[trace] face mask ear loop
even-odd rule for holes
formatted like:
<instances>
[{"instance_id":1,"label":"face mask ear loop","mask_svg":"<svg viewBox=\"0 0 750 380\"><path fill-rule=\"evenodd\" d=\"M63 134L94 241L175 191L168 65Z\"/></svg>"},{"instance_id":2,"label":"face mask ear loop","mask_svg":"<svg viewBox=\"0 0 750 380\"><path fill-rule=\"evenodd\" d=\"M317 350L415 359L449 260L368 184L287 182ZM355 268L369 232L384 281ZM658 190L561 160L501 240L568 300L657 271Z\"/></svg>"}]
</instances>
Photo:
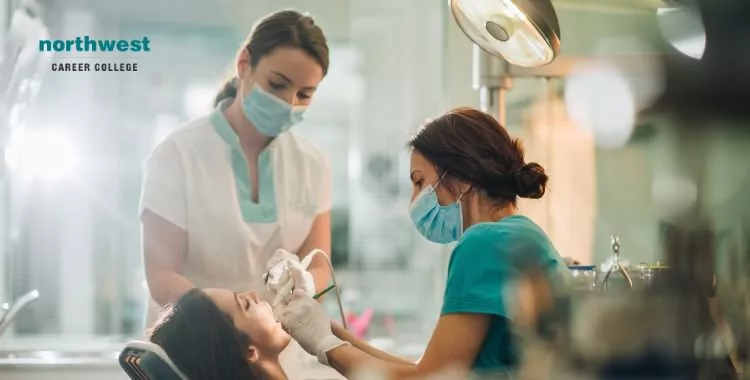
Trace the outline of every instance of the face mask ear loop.
<instances>
[{"instance_id":1,"label":"face mask ear loop","mask_svg":"<svg viewBox=\"0 0 750 380\"><path fill-rule=\"evenodd\" d=\"M436 190L439 185L440 185L442 181L445 177L447 175L447 171L443 173L435 184L434 187Z\"/></svg>"},{"instance_id":2,"label":"face mask ear loop","mask_svg":"<svg viewBox=\"0 0 750 380\"><path fill-rule=\"evenodd\" d=\"M459 240L462 236L464 231L463 214L463 209L461 203L461 199L462 197L465 193L462 192L458 197L456 201L456 203L458 207L459 215L459 221L460 221L458 238Z\"/></svg>"}]
</instances>

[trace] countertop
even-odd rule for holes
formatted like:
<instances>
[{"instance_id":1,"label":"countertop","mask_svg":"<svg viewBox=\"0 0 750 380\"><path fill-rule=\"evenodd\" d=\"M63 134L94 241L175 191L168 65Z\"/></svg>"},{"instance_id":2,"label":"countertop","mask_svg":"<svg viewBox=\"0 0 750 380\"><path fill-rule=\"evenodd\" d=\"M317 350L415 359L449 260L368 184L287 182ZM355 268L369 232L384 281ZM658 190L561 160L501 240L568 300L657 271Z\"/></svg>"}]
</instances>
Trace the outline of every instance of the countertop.
<instances>
[{"instance_id":1,"label":"countertop","mask_svg":"<svg viewBox=\"0 0 750 380\"><path fill-rule=\"evenodd\" d=\"M118 367L117 359L120 352L128 341L122 337L95 337L73 336L35 336L33 337L6 337L0 338L0 367L8 368L51 367Z\"/></svg>"}]
</instances>

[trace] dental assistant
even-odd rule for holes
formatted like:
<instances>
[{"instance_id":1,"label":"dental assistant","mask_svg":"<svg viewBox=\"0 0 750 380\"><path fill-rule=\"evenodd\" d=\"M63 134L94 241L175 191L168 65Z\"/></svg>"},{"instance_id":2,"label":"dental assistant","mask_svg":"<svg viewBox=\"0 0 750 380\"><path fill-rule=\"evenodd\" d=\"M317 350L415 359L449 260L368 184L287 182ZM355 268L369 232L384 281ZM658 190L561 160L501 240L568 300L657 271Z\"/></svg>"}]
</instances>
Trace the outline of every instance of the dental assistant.
<instances>
[{"instance_id":1,"label":"dental assistant","mask_svg":"<svg viewBox=\"0 0 750 380\"><path fill-rule=\"evenodd\" d=\"M165 139L153 152L147 163L140 208L146 278L152 300L148 308L147 326L152 326L161 307L175 301L192 288L221 288L236 291L259 290L262 286L262 276L273 253L278 249L304 254L316 248L330 252L330 212L332 201L329 162L318 147L289 131L303 116L328 68L329 50L324 34L311 17L289 10L269 14L254 26L244 46L238 51L234 66L236 76L226 84L216 98L216 108L208 115L189 123ZM324 257L318 255L309 267L315 288L320 291L328 285L330 274ZM296 377L289 370L289 361L300 361L297 357L284 361L282 356L282 364L290 377Z\"/></svg>"},{"instance_id":2,"label":"dental assistant","mask_svg":"<svg viewBox=\"0 0 750 380\"><path fill-rule=\"evenodd\" d=\"M441 315L422 359L416 364L382 352L334 325L323 309L305 294L298 291L283 313L282 324L305 350L345 375L350 375L359 368L369 365L380 367L391 379L414 378L452 371L456 379L470 371L491 376L515 372L519 361L518 341L513 332L513 310L517 300L505 292L523 273L522 263L534 263L556 284L563 285L567 268L544 231L530 219L516 212L517 198L541 198L545 192L548 178L540 164L525 162L521 143L515 139L490 115L470 108L461 108L446 113L426 124L410 142L413 192L410 214L415 227L426 238L433 242L443 244L457 242L450 259Z\"/></svg>"}]
</instances>

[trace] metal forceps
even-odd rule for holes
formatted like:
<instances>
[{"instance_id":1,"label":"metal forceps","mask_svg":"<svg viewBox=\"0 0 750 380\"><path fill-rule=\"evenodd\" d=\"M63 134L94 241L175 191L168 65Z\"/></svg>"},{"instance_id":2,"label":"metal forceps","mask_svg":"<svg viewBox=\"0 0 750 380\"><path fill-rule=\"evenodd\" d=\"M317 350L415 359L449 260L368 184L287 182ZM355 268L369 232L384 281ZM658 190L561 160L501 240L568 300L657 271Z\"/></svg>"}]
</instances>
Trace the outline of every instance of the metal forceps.
<instances>
[{"instance_id":1,"label":"metal forceps","mask_svg":"<svg viewBox=\"0 0 750 380\"><path fill-rule=\"evenodd\" d=\"M632 279L628 272L624 267L621 262L620 257L620 241L618 236L612 236L611 240L612 242L613 260L612 264L605 275L602 284L602 289L603 291L607 289L608 281L613 272L618 272L625 278L628 288L631 289L633 288L633 284Z\"/></svg>"}]
</instances>

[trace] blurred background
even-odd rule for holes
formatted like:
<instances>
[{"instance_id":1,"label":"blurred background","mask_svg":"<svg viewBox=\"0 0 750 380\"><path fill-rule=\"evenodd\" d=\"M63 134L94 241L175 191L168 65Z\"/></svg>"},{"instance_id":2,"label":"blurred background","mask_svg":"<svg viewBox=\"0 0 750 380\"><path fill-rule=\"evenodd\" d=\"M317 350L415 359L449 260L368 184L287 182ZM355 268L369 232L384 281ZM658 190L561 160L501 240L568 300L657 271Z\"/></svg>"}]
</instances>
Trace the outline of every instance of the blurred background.
<instances>
[{"instance_id":1,"label":"blurred background","mask_svg":"<svg viewBox=\"0 0 750 380\"><path fill-rule=\"evenodd\" d=\"M140 225L137 212L145 161L154 145L183 124L210 111L214 95L230 72L234 56L256 19L285 7L311 13L328 36L332 63L306 119L295 131L321 145L332 161L334 192L332 256L347 312L372 319L366 336L385 348L407 356L421 353L438 316L451 246L429 244L413 228L407 210L410 196L409 153L403 145L425 119L455 106L481 106L481 97L472 71L476 49L454 21L446 1L428 0L150 0L112 1L90 0L0 1L0 41L4 41L0 83L5 87L0 137L7 148L0 201L0 302L11 301L36 288L40 299L20 311L13 324L0 337L0 345L102 342L121 342L142 334L147 295L140 246ZM612 256L610 235L620 236L622 258L634 264L660 261L666 227L677 216L697 214L711 222L716 232L717 257L728 250L747 252L750 245L750 153L750 136L732 119L713 118L711 132L680 127L693 120L683 115L648 111L665 88L665 54L700 60L707 41L700 22L663 0L554 0L563 40L561 53L553 66L539 72L517 70L505 99L505 127L525 142L528 158L545 166L551 177L549 194L539 201L521 202L520 209L547 230L562 256L596 266ZM38 54L36 42L47 33L54 40L86 35L101 39L151 39L151 52L132 58L139 65L139 72L51 72L48 58ZM19 9L32 9L33 23L22 33L10 26Z\"/></svg>"}]
</instances>

